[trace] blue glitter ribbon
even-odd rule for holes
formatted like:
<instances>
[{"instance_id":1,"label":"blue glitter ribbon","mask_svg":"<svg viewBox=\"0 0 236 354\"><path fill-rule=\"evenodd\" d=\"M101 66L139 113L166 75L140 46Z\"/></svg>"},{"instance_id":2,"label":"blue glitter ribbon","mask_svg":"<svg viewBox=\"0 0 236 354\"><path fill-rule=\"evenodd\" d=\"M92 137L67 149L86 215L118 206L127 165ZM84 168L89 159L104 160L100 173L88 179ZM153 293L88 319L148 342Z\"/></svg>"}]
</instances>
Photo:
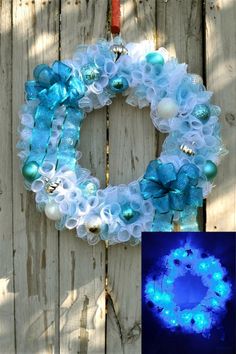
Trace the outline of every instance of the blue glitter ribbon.
<instances>
[{"instance_id":1,"label":"blue glitter ribbon","mask_svg":"<svg viewBox=\"0 0 236 354\"><path fill-rule=\"evenodd\" d=\"M29 159L37 161L40 165L45 160L48 152L48 145L50 141L52 122L55 117L55 110L62 104L66 105L65 120L62 129L61 137L59 145L57 149L57 153L58 167L65 163L74 170L76 163L76 144L79 138L80 125L84 115L82 111L78 110L78 100L84 96L86 89L85 85L79 74L67 65L59 61L55 61L50 69L49 65L41 64L34 69L34 76L35 80L27 81L25 85L25 91L27 100L33 100L38 99L40 102L35 113L35 122L32 134L32 138L31 151ZM60 143L63 139L63 144Z\"/></svg>"},{"instance_id":2,"label":"blue glitter ribbon","mask_svg":"<svg viewBox=\"0 0 236 354\"><path fill-rule=\"evenodd\" d=\"M157 212L161 214L169 213L171 211L183 211L187 206L196 207L202 206L203 197L202 193L202 189L196 186L198 182L199 172L196 166L190 163L184 164L177 173L174 166L172 163L163 164L157 160L152 160L149 164L143 178L140 182L141 193L144 199L152 198L152 202Z\"/></svg>"},{"instance_id":3,"label":"blue glitter ribbon","mask_svg":"<svg viewBox=\"0 0 236 354\"><path fill-rule=\"evenodd\" d=\"M42 105L50 109L54 109L60 105L60 104L64 103L68 106L74 106L78 100L84 96L86 89L85 85L83 81L77 72L73 72L71 68L65 64L59 61L55 61L52 66L52 68L46 65L42 64L39 65L35 68L34 73L35 81L27 81L25 85L26 98L29 100L35 99L39 99Z\"/></svg>"}]
</instances>

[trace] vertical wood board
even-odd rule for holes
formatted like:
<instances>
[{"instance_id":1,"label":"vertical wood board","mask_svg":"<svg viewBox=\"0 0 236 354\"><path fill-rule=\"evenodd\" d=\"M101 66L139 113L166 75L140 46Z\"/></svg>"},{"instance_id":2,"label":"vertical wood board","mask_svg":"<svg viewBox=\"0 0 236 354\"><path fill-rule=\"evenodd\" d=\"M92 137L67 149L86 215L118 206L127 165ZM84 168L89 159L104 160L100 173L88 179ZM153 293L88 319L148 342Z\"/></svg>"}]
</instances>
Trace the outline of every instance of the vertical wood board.
<instances>
[{"instance_id":1,"label":"vertical wood board","mask_svg":"<svg viewBox=\"0 0 236 354\"><path fill-rule=\"evenodd\" d=\"M236 231L236 162L235 158L236 138L236 108L235 104L236 90L236 28L235 24L236 8L236 2L233 0L212 1L206 0L206 70L207 84L210 90L214 92L214 103L220 106L222 110L220 121L222 128L222 133L223 141L229 153L222 161L218 169L218 175L214 182L215 186L207 201L207 216L206 227L207 231Z\"/></svg>"},{"instance_id":2,"label":"vertical wood board","mask_svg":"<svg viewBox=\"0 0 236 354\"><path fill-rule=\"evenodd\" d=\"M75 236L77 231L73 230L60 232L60 345L61 353L80 353L103 354L105 349L105 246L103 241L93 247ZM107 29L107 1L97 2L74 2L62 1L61 14L61 55L62 59L72 58L77 46L85 43L90 44L101 38L106 37ZM84 167L89 169L100 181L103 188L105 184L106 158L106 108L88 114L83 122L81 130L81 141L79 149L82 153L82 157L79 163Z\"/></svg>"},{"instance_id":3,"label":"vertical wood board","mask_svg":"<svg viewBox=\"0 0 236 354\"><path fill-rule=\"evenodd\" d=\"M108 291L107 344L107 354L125 353L130 354L137 354L141 352L141 246L117 245L108 247ZM118 185L122 183L128 183L138 178L143 174L148 163L151 159L155 158L156 152L156 131L152 124L148 107L142 110L130 106L126 103L124 97L116 97L109 109L109 165L110 183L113 185ZM156 46L156 21L155 16L156 8L155 1L142 2L130 1L121 1L121 13L122 19L121 34L126 42L137 42L147 39L152 41Z\"/></svg>"},{"instance_id":4,"label":"vertical wood board","mask_svg":"<svg viewBox=\"0 0 236 354\"><path fill-rule=\"evenodd\" d=\"M33 193L25 191L22 177L19 168L19 162L15 146L18 139L16 133L19 123L18 112L24 98L24 82L28 79L32 79L33 68L38 64L43 62L48 63L58 57L59 19L59 1L40 1L30 2L13 0L13 40L12 44L13 52L12 90L13 94L13 130L14 134L13 145L13 217L15 255L14 259L15 271L15 298L16 351L20 354L30 354L35 353L46 354L57 352L58 334L55 328L58 312L57 300L58 296L58 235L53 222L48 221L45 216L37 211Z\"/></svg>"},{"instance_id":5,"label":"vertical wood board","mask_svg":"<svg viewBox=\"0 0 236 354\"><path fill-rule=\"evenodd\" d=\"M13 239L12 216L12 140L11 101L12 58L11 37L11 3L8 1L2 1L0 4L0 78L1 85L0 106L0 150L2 154L0 161L0 242L0 334L0 353L15 353L14 313L14 295L13 262Z\"/></svg>"}]
</instances>

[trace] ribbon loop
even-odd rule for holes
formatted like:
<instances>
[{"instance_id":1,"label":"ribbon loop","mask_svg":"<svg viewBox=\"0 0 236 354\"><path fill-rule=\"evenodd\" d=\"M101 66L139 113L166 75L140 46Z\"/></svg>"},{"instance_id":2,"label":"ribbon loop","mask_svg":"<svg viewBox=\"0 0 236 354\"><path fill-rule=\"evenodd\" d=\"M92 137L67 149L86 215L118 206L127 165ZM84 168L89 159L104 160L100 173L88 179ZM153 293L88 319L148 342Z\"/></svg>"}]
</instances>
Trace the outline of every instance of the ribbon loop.
<instances>
[{"instance_id":1,"label":"ribbon loop","mask_svg":"<svg viewBox=\"0 0 236 354\"><path fill-rule=\"evenodd\" d=\"M51 68L44 64L38 65L35 69L34 74L35 80L27 81L25 85L26 98L29 100L37 99L37 97L44 106L53 110L61 104L63 103L67 103L67 106L73 106L85 95L86 88L84 83L77 72L73 72L72 68L60 61L55 61Z\"/></svg>"},{"instance_id":2,"label":"ribbon loop","mask_svg":"<svg viewBox=\"0 0 236 354\"><path fill-rule=\"evenodd\" d=\"M140 182L141 193L144 199L152 198L152 202L157 212L161 214L177 211L183 211L187 206L198 207L202 205L203 196L201 187L196 187L200 173L195 165L188 163L184 164L177 173L174 166L172 163L162 164L158 159L150 162L143 178Z\"/></svg>"}]
</instances>

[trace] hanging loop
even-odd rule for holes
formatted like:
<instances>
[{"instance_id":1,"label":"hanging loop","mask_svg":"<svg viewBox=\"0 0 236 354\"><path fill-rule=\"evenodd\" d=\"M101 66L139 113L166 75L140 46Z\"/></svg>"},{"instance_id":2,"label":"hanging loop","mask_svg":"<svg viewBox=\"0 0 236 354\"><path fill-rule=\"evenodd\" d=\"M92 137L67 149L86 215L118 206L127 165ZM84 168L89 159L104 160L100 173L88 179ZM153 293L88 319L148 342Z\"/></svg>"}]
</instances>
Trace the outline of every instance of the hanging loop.
<instances>
[{"instance_id":1,"label":"hanging loop","mask_svg":"<svg viewBox=\"0 0 236 354\"><path fill-rule=\"evenodd\" d=\"M119 34L120 32L120 0L110 0L112 1L111 4L111 33L115 35Z\"/></svg>"}]
</instances>

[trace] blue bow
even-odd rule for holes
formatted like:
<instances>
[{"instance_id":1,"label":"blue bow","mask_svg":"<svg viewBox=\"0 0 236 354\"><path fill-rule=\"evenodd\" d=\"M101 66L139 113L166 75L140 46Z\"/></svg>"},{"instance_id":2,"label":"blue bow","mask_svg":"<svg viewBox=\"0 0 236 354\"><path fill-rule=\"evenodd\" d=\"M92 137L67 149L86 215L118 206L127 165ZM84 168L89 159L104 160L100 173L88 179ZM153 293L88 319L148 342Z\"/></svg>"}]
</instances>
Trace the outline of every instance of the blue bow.
<instances>
[{"instance_id":1,"label":"blue bow","mask_svg":"<svg viewBox=\"0 0 236 354\"><path fill-rule=\"evenodd\" d=\"M59 61L55 61L52 66L52 68L44 64L38 65L34 70L34 74L35 80L27 81L25 85L26 96L28 100L39 99L42 105L50 109L53 109L60 105L60 104L65 103L69 106L74 106L78 100L84 96L86 88L84 83L77 72L72 72L72 68L63 63Z\"/></svg>"},{"instance_id":2,"label":"blue bow","mask_svg":"<svg viewBox=\"0 0 236 354\"><path fill-rule=\"evenodd\" d=\"M184 164L177 173L174 166L171 162L164 164L157 160L153 160L149 164L143 178L140 182L141 193L144 199L152 198L152 202L157 212L162 214L167 213L170 211L183 211L186 206L197 207L202 206L203 197L201 187L196 187L199 177L199 172L197 168L194 164L188 163Z\"/></svg>"}]
</instances>

